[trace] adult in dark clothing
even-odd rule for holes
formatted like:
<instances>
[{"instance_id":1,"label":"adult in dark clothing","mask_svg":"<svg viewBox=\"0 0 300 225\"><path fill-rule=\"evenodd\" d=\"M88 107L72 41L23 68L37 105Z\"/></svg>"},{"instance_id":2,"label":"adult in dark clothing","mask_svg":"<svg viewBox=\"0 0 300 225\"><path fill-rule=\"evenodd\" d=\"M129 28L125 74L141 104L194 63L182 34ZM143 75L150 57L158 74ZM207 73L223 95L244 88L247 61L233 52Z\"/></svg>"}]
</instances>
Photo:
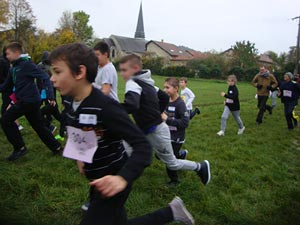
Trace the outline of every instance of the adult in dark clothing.
<instances>
[{"instance_id":1,"label":"adult in dark clothing","mask_svg":"<svg viewBox=\"0 0 300 225\"><path fill-rule=\"evenodd\" d=\"M60 153L61 151L61 146L48 129L44 125L40 110L40 103L41 101L39 92L35 82L35 79L43 80L49 101L50 104L54 104L53 88L50 81L49 76L39 69L37 67L29 58L27 54L22 54L22 46L18 43L11 43L6 50L8 60L12 63L12 67L9 72L9 76L5 83L1 86L0 90L11 90L12 94L10 98L14 100L14 103L4 114L1 120L1 124L9 142L13 145L14 151L7 159L11 161L18 159L28 152L20 132L14 121L24 115L46 146L55 154Z\"/></svg>"},{"instance_id":2,"label":"adult in dark clothing","mask_svg":"<svg viewBox=\"0 0 300 225\"><path fill-rule=\"evenodd\" d=\"M258 105L259 110L256 121L257 125L261 125L265 111L268 110L270 115L271 113L272 115L272 107L268 105L267 104L268 99L270 94L270 91L275 88L278 84L276 79L273 74L272 74L263 66L260 67L260 72L254 77L252 81L252 85L257 89L258 103L257 107Z\"/></svg>"},{"instance_id":3,"label":"adult in dark clothing","mask_svg":"<svg viewBox=\"0 0 300 225\"><path fill-rule=\"evenodd\" d=\"M293 131L294 127L298 126L298 121L294 118L293 117L293 112L295 107L298 103L298 101L300 93L300 84L295 82L293 82L294 77L292 73L289 72L284 75L284 80L281 84L280 89L279 96L281 100L284 105L284 110L288 128L288 129Z\"/></svg>"},{"instance_id":4,"label":"adult in dark clothing","mask_svg":"<svg viewBox=\"0 0 300 225\"><path fill-rule=\"evenodd\" d=\"M10 65L9 61L6 56L6 48L7 47L3 48L3 54L0 58L0 85L2 85L6 80L8 76ZM1 111L1 115L3 115L9 105L11 101L11 100L9 97L11 93L10 90L3 90L2 95L2 102Z\"/></svg>"}]
</instances>

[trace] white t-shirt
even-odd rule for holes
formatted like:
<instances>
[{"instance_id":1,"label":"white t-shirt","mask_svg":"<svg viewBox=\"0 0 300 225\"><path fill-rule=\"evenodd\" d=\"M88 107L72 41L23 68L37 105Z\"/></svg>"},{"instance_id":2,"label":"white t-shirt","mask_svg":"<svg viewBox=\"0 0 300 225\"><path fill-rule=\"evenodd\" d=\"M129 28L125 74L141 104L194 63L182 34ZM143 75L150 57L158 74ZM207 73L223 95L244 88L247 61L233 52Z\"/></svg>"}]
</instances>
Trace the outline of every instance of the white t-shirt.
<instances>
[{"instance_id":1,"label":"white t-shirt","mask_svg":"<svg viewBox=\"0 0 300 225\"><path fill-rule=\"evenodd\" d=\"M95 81L96 87L98 87L101 89L104 84L110 84L111 86L110 94L109 96L119 102L118 93L118 77L117 72L113 64L110 62L103 67L99 67L98 70L98 72Z\"/></svg>"},{"instance_id":2,"label":"white t-shirt","mask_svg":"<svg viewBox=\"0 0 300 225\"><path fill-rule=\"evenodd\" d=\"M186 87L186 88L181 90L181 94L180 95L184 102L185 102L187 109L188 110L192 110L193 108L193 104L192 104L195 98L195 95L194 94L190 89Z\"/></svg>"}]
</instances>

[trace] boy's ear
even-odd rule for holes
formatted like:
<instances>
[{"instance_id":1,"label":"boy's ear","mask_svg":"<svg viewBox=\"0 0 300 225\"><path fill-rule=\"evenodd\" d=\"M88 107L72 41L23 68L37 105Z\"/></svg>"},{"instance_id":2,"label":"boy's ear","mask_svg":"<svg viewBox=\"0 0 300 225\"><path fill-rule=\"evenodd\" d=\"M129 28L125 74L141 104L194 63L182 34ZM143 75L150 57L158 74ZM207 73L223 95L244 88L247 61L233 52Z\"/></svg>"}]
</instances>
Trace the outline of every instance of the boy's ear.
<instances>
[{"instance_id":1,"label":"boy's ear","mask_svg":"<svg viewBox=\"0 0 300 225\"><path fill-rule=\"evenodd\" d=\"M79 80L87 78L86 77L86 75L87 71L86 66L82 65L79 65L79 71L76 75L75 79Z\"/></svg>"}]
</instances>

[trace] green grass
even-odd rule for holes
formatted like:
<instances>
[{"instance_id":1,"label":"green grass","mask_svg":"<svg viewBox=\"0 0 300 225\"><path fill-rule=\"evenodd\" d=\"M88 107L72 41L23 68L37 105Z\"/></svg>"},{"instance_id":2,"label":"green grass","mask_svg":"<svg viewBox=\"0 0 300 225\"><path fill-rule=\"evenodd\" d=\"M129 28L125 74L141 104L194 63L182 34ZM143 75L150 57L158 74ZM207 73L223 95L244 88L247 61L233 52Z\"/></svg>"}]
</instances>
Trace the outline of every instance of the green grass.
<instances>
[{"instance_id":1,"label":"green grass","mask_svg":"<svg viewBox=\"0 0 300 225\"><path fill-rule=\"evenodd\" d=\"M264 122L259 128L255 124L256 110L255 90L247 83L239 83L241 106L241 115L247 129L243 136L236 136L237 128L232 118L229 119L226 136L222 138L217 137L216 133L219 129L224 99L220 96L220 92L227 89L225 82L202 80L190 80L190 88L197 94L195 105L201 106L202 114L191 121L190 126L187 131L187 138L185 146L190 152L189 159L200 161L204 159L210 160L212 171L212 182L205 188L193 172L180 172L181 184L176 188L166 188L164 184L168 181L164 166L161 162L154 159L151 167L146 169L144 175L136 181L131 195L127 203L129 217L141 215L164 206L176 195L180 195L196 219L196 224L250 224L275 225L300 224L300 150L299 129L292 132L287 131L281 103L278 100L278 105L272 116L266 115ZM6 162L5 157L10 154L12 148L7 142L2 131L0 137L1 146L0 157L0 225L71 225L78 224L82 216L80 208L81 204L86 201L88 190L88 182L78 174L77 168L74 162L70 160L51 156L50 152L40 141L24 119L20 120L26 129L22 133L30 151L27 156L14 163ZM155 77L158 86L162 86L164 77ZM120 96L124 91L124 83L120 81Z\"/></svg>"}]
</instances>

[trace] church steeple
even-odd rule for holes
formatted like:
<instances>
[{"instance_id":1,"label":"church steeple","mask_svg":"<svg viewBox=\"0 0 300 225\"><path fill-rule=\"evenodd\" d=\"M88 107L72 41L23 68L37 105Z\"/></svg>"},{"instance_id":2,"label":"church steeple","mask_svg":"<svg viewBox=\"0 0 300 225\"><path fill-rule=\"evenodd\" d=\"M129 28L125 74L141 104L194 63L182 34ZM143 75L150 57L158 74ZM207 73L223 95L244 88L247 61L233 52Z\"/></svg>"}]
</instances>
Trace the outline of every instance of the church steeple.
<instances>
[{"instance_id":1,"label":"church steeple","mask_svg":"<svg viewBox=\"0 0 300 225\"><path fill-rule=\"evenodd\" d=\"M145 33L144 28L143 15L142 2L141 2L139 14L137 26L135 34L135 38L145 39Z\"/></svg>"}]
</instances>

